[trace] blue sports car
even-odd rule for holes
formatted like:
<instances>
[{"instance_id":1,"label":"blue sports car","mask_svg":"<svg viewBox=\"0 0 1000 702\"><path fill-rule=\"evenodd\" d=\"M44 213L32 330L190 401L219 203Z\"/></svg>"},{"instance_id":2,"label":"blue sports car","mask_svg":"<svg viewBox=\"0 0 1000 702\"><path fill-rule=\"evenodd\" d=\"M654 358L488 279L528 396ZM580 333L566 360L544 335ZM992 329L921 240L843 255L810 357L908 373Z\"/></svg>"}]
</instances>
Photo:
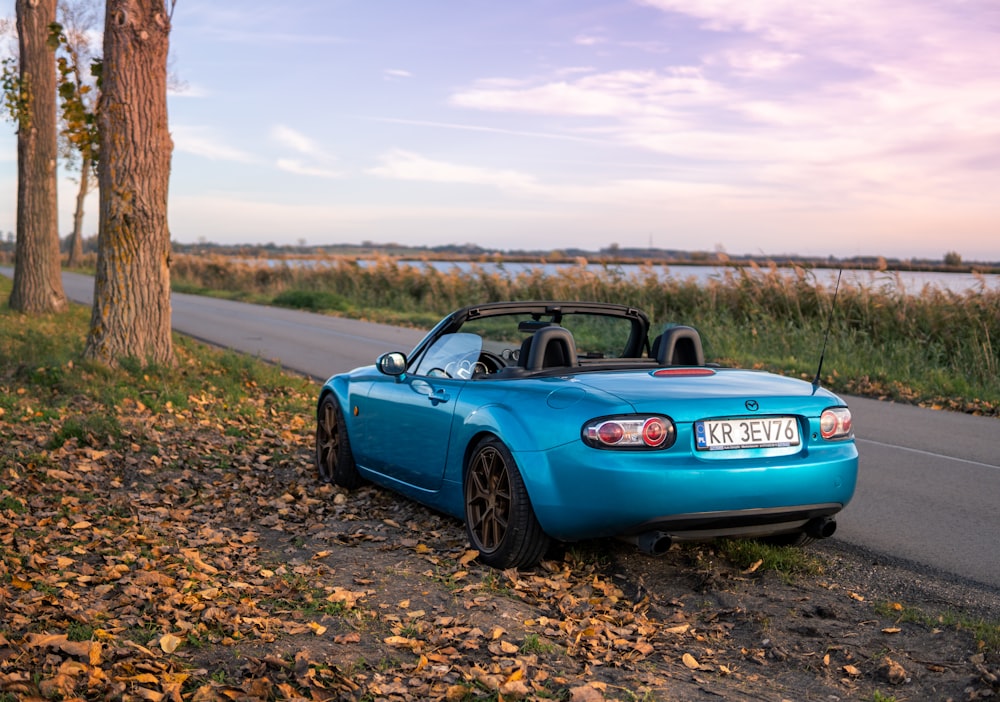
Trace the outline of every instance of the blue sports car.
<instances>
[{"instance_id":1,"label":"blue sports car","mask_svg":"<svg viewBox=\"0 0 1000 702\"><path fill-rule=\"evenodd\" d=\"M834 533L834 516L852 499L859 465L850 411L839 397L813 383L757 371L725 368L706 362L697 330L672 324L651 333L648 317L637 308L603 303L538 301L489 303L463 308L447 316L409 353L387 352L372 365L331 377L321 389L317 412L316 461L320 478L351 489L366 479L465 521L468 537L483 563L502 569L535 565L552 542L612 536L626 538L650 553L663 553L674 541L736 536L765 537L776 543L799 544Z\"/></svg>"}]
</instances>

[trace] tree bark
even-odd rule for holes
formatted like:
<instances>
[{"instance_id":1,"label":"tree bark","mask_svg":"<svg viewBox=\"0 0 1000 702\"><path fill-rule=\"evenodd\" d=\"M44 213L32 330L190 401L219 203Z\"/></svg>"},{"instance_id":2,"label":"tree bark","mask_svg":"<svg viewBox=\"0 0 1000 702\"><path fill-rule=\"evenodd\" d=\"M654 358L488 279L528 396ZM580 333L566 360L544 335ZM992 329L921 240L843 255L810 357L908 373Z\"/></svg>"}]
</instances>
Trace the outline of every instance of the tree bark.
<instances>
[{"instance_id":1,"label":"tree bark","mask_svg":"<svg viewBox=\"0 0 1000 702\"><path fill-rule=\"evenodd\" d=\"M49 25L56 20L56 0L16 0L16 11L20 58L19 78L22 94L18 123L18 165L17 232L13 285L9 303L12 309L31 314L58 312L67 308L67 301L62 284L60 264L61 260L58 228L57 183L56 76L54 51L48 44Z\"/></svg>"},{"instance_id":2,"label":"tree bark","mask_svg":"<svg viewBox=\"0 0 1000 702\"><path fill-rule=\"evenodd\" d=\"M170 281L170 239L167 218L167 201L172 145L167 118L166 92L170 21L162 0L108 0L106 5L102 94L98 115L101 149L99 166L100 206L94 305L85 356L112 365L128 357L147 363L172 365L174 361L171 332Z\"/></svg>"},{"instance_id":3,"label":"tree bark","mask_svg":"<svg viewBox=\"0 0 1000 702\"><path fill-rule=\"evenodd\" d=\"M82 158L80 182L76 202L73 221L73 229L69 244L69 251L67 265L72 268L82 265L83 257L82 243L83 235L82 230L84 218L84 202L90 188L90 172L92 165L89 155L84 154Z\"/></svg>"}]
</instances>

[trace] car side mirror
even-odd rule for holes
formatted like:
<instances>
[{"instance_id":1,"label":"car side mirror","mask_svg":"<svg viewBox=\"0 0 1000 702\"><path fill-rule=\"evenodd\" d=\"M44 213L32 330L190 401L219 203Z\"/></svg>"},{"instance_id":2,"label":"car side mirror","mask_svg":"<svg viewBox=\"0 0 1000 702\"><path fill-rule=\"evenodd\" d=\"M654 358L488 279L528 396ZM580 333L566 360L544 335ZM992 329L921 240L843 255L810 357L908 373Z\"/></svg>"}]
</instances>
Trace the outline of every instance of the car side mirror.
<instances>
[{"instance_id":1,"label":"car side mirror","mask_svg":"<svg viewBox=\"0 0 1000 702\"><path fill-rule=\"evenodd\" d=\"M401 352L389 352L378 357L376 365L379 371L384 374L391 376L401 376L405 373L407 365L406 355Z\"/></svg>"}]
</instances>

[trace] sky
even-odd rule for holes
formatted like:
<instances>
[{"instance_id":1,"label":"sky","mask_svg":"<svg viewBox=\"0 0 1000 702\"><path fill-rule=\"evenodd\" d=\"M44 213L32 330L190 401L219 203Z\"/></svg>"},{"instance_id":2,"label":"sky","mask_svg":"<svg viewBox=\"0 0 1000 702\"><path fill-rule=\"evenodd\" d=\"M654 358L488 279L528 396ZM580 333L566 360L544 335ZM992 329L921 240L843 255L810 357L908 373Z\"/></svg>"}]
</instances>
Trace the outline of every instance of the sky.
<instances>
[{"instance_id":1,"label":"sky","mask_svg":"<svg viewBox=\"0 0 1000 702\"><path fill-rule=\"evenodd\" d=\"M575 248L595 251L612 245L761 255L876 256L938 259L953 251L967 261L1000 261L1000 3L992 0L558 0L176 0L169 66L179 82L167 100L174 147L168 221L175 242L325 245L368 242L434 246L471 243L502 251ZM0 233L14 231L16 210L16 139L12 124L0 124ZM61 170L60 230L70 233L75 195L74 173ZM95 234L98 226L96 194L88 202L85 235ZM0 16L14 17L14 0L0 0Z\"/></svg>"}]
</instances>

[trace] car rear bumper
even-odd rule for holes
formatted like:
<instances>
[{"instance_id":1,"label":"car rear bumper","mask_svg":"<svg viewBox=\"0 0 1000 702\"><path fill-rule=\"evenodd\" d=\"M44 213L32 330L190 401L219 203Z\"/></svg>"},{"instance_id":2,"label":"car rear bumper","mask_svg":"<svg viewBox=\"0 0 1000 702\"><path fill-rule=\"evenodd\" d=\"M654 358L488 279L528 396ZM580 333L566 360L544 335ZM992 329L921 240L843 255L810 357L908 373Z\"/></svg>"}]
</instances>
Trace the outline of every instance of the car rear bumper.
<instances>
[{"instance_id":1,"label":"car rear bumper","mask_svg":"<svg viewBox=\"0 0 1000 702\"><path fill-rule=\"evenodd\" d=\"M842 442L800 455L726 461L704 460L690 454L669 456L666 452L630 453L564 447L546 452L523 452L515 455L542 529L555 539L568 540L635 534L652 531L668 532L680 539L764 535L799 531L812 520L828 517L840 511L852 498L857 481L858 455L853 442Z\"/></svg>"}]
</instances>

